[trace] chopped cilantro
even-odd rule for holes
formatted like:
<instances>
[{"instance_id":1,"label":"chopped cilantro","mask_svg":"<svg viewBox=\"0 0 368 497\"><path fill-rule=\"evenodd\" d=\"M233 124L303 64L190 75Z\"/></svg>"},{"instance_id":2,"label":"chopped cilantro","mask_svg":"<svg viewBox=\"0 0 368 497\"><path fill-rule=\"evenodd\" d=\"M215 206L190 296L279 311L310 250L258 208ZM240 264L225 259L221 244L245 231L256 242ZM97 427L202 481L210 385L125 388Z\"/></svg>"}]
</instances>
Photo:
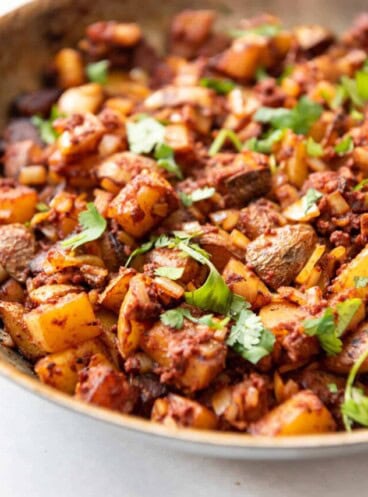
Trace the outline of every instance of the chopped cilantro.
<instances>
[{"instance_id":1,"label":"chopped cilantro","mask_svg":"<svg viewBox=\"0 0 368 497\"><path fill-rule=\"evenodd\" d=\"M44 119L37 115L33 116L31 119L32 124L38 129L41 138L43 142L49 145L54 143L60 134L53 128L53 122L58 118L63 116L60 114L56 105L54 105L51 110L49 119Z\"/></svg>"},{"instance_id":2,"label":"chopped cilantro","mask_svg":"<svg viewBox=\"0 0 368 497\"><path fill-rule=\"evenodd\" d=\"M193 203L201 201L207 199L211 198L214 194L216 190L212 187L203 187L205 188L200 188L195 190L189 194L187 194L184 192L180 192L179 195L182 202L184 206L188 207L192 205Z\"/></svg>"},{"instance_id":3,"label":"chopped cilantro","mask_svg":"<svg viewBox=\"0 0 368 497\"><path fill-rule=\"evenodd\" d=\"M152 240L145 243L144 243L133 251L128 258L125 264L125 267L128 267L133 259L138 255L144 254L145 253L152 249L154 244L154 240Z\"/></svg>"},{"instance_id":4,"label":"chopped cilantro","mask_svg":"<svg viewBox=\"0 0 368 497\"><path fill-rule=\"evenodd\" d=\"M40 212L48 212L50 209L50 207L46 204L42 202L40 202L36 204L36 210Z\"/></svg>"},{"instance_id":5,"label":"chopped cilantro","mask_svg":"<svg viewBox=\"0 0 368 497\"><path fill-rule=\"evenodd\" d=\"M309 137L306 143L306 147L307 153L310 157L320 157L324 154L323 148L320 143L316 142L312 137Z\"/></svg>"},{"instance_id":6,"label":"chopped cilantro","mask_svg":"<svg viewBox=\"0 0 368 497\"><path fill-rule=\"evenodd\" d=\"M367 178L365 179L364 179L360 182L354 187L354 191L359 191L363 189L368 183L368 178Z\"/></svg>"},{"instance_id":7,"label":"chopped cilantro","mask_svg":"<svg viewBox=\"0 0 368 497\"><path fill-rule=\"evenodd\" d=\"M89 63L86 67L86 73L89 81L103 85L107 83L107 76L109 64L109 60L101 60L94 63Z\"/></svg>"},{"instance_id":8,"label":"chopped cilantro","mask_svg":"<svg viewBox=\"0 0 368 497\"><path fill-rule=\"evenodd\" d=\"M184 268L182 267L171 267L163 266L156 269L155 270L155 275L168 278L172 280L177 280L181 278L184 272Z\"/></svg>"},{"instance_id":9,"label":"chopped cilantro","mask_svg":"<svg viewBox=\"0 0 368 497\"><path fill-rule=\"evenodd\" d=\"M312 188L311 188L307 190L306 194L302 197L302 201L304 206L304 213L307 214L310 209L323 197L322 193Z\"/></svg>"},{"instance_id":10,"label":"chopped cilantro","mask_svg":"<svg viewBox=\"0 0 368 497\"><path fill-rule=\"evenodd\" d=\"M234 38L239 38L247 36L251 34L255 34L266 38L270 38L276 36L282 29L281 25L273 24L269 24L265 23L258 26L252 27L245 29L234 29L229 31L229 35Z\"/></svg>"},{"instance_id":11,"label":"chopped cilantro","mask_svg":"<svg viewBox=\"0 0 368 497\"><path fill-rule=\"evenodd\" d=\"M61 244L64 248L70 248L73 250L86 243L96 240L102 235L106 228L107 224L106 220L97 210L93 203L87 203L87 210L80 213L78 218L79 222L82 227L82 231L81 232L62 241Z\"/></svg>"},{"instance_id":12,"label":"chopped cilantro","mask_svg":"<svg viewBox=\"0 0 368 497\"><path fill-rule=\"evenodd\" d=\"M261 319L249 309L241 309L235 324L232 326L231 331L227 339L227 344L231 347L244 358L254 364L258 363L262 358L270 354L273 348L275 342L275 338L273 334L263 326Z\"/></svg>"},{"instance_id":13,"label":"chopped cilantro","mask_svg":"<svg viewBox=\"0 0 368 497\"><path fill-rule=\"evenodd\" d=\"M332 393L338 393L338 388L336 384L337 383L329 383L328 385L327 383L328 390Z\"/></svg>"},{"instance_id":14,"label":"chopped cilantro","mask_svg":"<svg viewBox=\"0 0 368 497\"><path fill-rule=\"evenodd\" d=\"M353 140L351 136L348 135L342 139L335 147L334 149L337 154L342 155L346 154L352 151L354 147L354 145Z\"/></svg>"},{"instance_id":15,"label":"chopped cilantro","mask_svg":"<svg viewBox=\"0 0 368 497\"><path fill-rule=\"evenodd\" d=\"M216 93L224 95L228 94L231 90L235 88L236 84L232 81L227 79L223 79L206 77L205 78L201 78L199 82L200 86L208 88L213 89Z\"/></svg>"},{"instance_id":16,"label":"chopped cilantro","mask_svg":"<svg viewBox=\"0 0 368 497\"><path fill-rule=\"evenodd\" d=\"M255 74L255 78L257 82L263 81L264 79L268 79L269 77L269 76L267 72L264 67L258 67Z\"/></svg>"},{"instance_id":17,"label":"chopped cilantro","mask_svg":"<svg viewBox=\"0 0 368 497\"><path fill-rule=\"evenodd\" d=\"M292 109L280 108L262 107L254 114L254 120L258 122L270 124L274 129L291 129L298 134L307 134L310 128L317 119L321 116L323 109L321 105L311 100L304 95L298 102L296 106Z\"/></svg>"},{"instance_id":18,"label":"chopped cilantro","mask_svg":"<svg viewBox=\"0 0 368 497\"><path fill-rule=\"evenodd\" d=\"M336 330L337 336L341 336L345 330L346 330L363 301L359 298L352 298L340 303L336 305L337 317L338 317L337 321Z\"/></svg>"},{"instance_id":19,"label":"chopped cilantro","mask_svg":"<svg viewBox=\"0 0 368 497\"><path fill-rule=\"evenodd\" d=\"M160 318L163 323L167 326L177 329L181 329L184 324L184 317L193 323L205 325L213 329L220 329L224 328L230 319L227 317L221 320L214 319L213 314L208 314L198 317L194 317L191 313L189 309L178 307L178 308L169 310L161 314Z\"/></svg>"},{"instance_id":20,"label":"chopped cilantro","mask_svg":"<svg viewBox=\"0 0 368 497\"><path fill-rule=\"evenodd\" d=\"M127 136L130 150L135 153L140 154L147 154L153 151L157 144L164 143L165 127L155 119L151 117L144 117L136 122L128 122L126 126L127 128Z\"/></svg>"},{"instance_id":21,"label":"chopped cilantro","mask_svg":"<svg viewBox=\"0 0 368 497\"><path fill-rule=\"evenodd\" d=\"M211 157L216 155L222 148L228 139L233 145L235 149L239 152L243 149L243 145L240 140L236 134L233 130L225 129L221 129L212 143L209 149L208 153Z\"/></svg>"},{"instance_id":22,"label":"chopped cilantro","mask_svg":"<svg viewBox=\"0 0 368 497\"><path fill-rule=\"evenodd\" d=\"M183 179L183 175L179 165L175 162L174 152L172 148L164 143L158 143L155 148L154 156L157 161L158 166L161 167L170 173L174 174L178 179Z\"/></svg>"},{"instance_id":23,"label":"chopped cilantro","mask_svg":"<svg viewBox=\"0 0 368 497\"><path fill-rule=\"evenodd\" d=\"M362 365L368 357L368 349L366 349L358 358L351 369L346 384L344 397L344 401L341 407L341 412L342 410L344 424L347 431L351 431L353 422L359 423L361 425L368 426L368 396L366 396L362 390L353 386L356 377Z\"/></svg>"},{"instance_id":24,"label":"chopped cilantro","mask_svg":"<svg viewBox=\"0 0 368 497\"><path fill-rule=\"evenodd\" d=\"M257 139L254 137L250 139L245 143L245 147L256 152L267 154L272 152L273 146L277 143L283 138L284 134L283 130L275 130L268 133L263 139Z\"/></svg>"}]
</instances>

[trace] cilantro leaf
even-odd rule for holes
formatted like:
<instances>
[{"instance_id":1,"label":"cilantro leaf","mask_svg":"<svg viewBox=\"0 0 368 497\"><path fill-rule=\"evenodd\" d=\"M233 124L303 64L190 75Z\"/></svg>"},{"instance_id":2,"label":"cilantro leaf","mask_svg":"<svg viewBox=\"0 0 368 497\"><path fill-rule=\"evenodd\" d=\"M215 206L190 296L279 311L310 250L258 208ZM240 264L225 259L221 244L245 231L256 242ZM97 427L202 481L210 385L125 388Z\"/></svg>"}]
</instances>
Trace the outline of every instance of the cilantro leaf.
<instances>
[{"instance_id":1,"label":"cilantro leaf","mask_svg":"<svg viewBox=\"0 0 368 497\"><path fill-rule=\"evenodd\" d=\"M368 72L365 70L361 71L358 71L355 76L357 91L359 95L364 101L368 100Z\"/></svg>"},{"instance_id":2,"label":"cilantro leaf","mask_svg":"<svg viewBox=\"0 0 368 497\"><path fill-rule=\"evenodd\" d=\"M200 188L195 190L189 194L187 194L184 192L180 192L179 195L182 202L184 206L189 207L194 203L203 200L210 198L213 196L216 190L212 187L203 187L205 188Z\"/></svg>"},{"instance_id":3,"label":"cilantro leaf","mask_svg":"<svg viewBox=\"0 0 368 497\"><path fill-rule=\"evenodd\" d=\"M307 214L308 212L313 206L315 204L323 197L322 193L312 188L310 188L302 198L302 199L304 206L304 213Z\"/></svg>"},{"instance_id":4,"label":"cilantro leaf","mask_svg":"<svg viewBox=\"0 0 368 497\"><path fill-rule=\"evenodd\" d=\"M109 60L101 60L97 62L87 64L86 69L86 73L89 81L103 85L107 83L107 73L109 65Z\"/></svg>"},{"instance_id":5,"label":"cilantro leaf","mask_svg":"<svg viewBox=\"0 0 368 497\"><path fill-rule=\"evenodd\" d=\"M303 324L306 334L310 336L317 336L321 346L327 353L329 355L334 355L338 353L342 350L342 341L337 335L333 309L327 308L322 316L322 317L305 320Z\"/></svg>"},{"instance_id":6,"label":"cilantro leaf","mask_svg":"<svg viewBox=\"0 0 368 497\"><path fill-rule=\"evenodd\" d=\"M336 309L338 318L337 323L336 330L337 336L341 336L345 330L346 330L362 303L362 300L359 298L352 298L344 301L336 305Z\"/></svg>"},{"instance_id":7,"label":"cilantro leaf","mask_svg":"<svg viewBox=\"0 0 368 497\"><path fill-rule=\"evenodd\" d=\"M201 78L199 81L199 85L206 88L213 89L216 93L224 95L228 94L231 90L235 88L236 84L232 81L227 79L223 79L206 77L205 78Z\"/></svg>"},{"instance_id":8,"label":"cilantro leaf","mask_svg":"<svg viewBox=\"0 0 368 497\"><path fill-rule=\"evenodd\" d=\"M356 422L364 426L368 426L368 397L364 395L361 390L353 386L356 377L362 365L368 357L368 349L366 349L358 358L351 369L346 384L344 397L344 401L341 407L341 412L342 410L344 424L347 431L351 431L352 423Z\"/></svg>"},{"instance_id":9,"label":"cilantro leaf","mask_svg":"<svg viewBox=\"0 0 368 497\"><path fill-rule=\"evenodd\" d=\"M36 204L36 210L39 212L48 212L50 209L50 207L46 204L44 202L40 202Z\"/></svg>"},{"instance_id":10,"label":"cilantro leaf","mask_svg":"<svg viewBox=\"0 0 368 497\"><path fill-rule=\"evenodd\" d=\"M96 240L102 235L106 228L107 224L106 220L97 210L93 203L87 203L87 210L80 213L78 218L79 222L83 229L81 232L62 241L61 244L64 248L69 248L74 249L86 243Z\"/></svg>"},{"instance_id":11,"label":"cilantro leaf","mask_svg":"<svg viewBox=\"0 0 368 497\"><path fill-rule=\"evenodd\" d=\"M332 393L338 393L338 388L336 384L337 383L329 383L328 385L327 383L328 390Z\"/></svg>"},{"instance_id":12,"label":"cilantro leaf","mask_svg":"<svg viewBox=\"0 0 368 497\"><path fill-rule=\"evenodd\" d=\"M273 145L279 142L282 138L284 134L282 130L274 130L262 139L256 139L255 137L248 140L245 144L246 148L247 148L256 152L267 154L272 152Z\"/></svg>"},{"instance_id":13,"label":"cilantro leaf","mask_svg":"<svg viewBox=\"0 0 368 497\"><path fill-rule=\"evenodd\" d=\"M336 153L340 154L338 155L343 155L348 153L352 151L354 147L354 143L352 137L348 135L344 138L336 145L334 149Z\"/></svg>"},{"instance_id":14,"label":"cilantro leaf","mask_svg":"<svg viewBox=\"0 0 368 497\"><path fill-rule=\"evenodd\" d=\"M144 243L133 251L128 258L125 264L125 267L128 267L133 259L138 255L144 254L145 253L152 249L154 244L154 240L152 240L145 243Z\"/></svg>"},{"instance_id":15,"label":"cilantro leaf","mask_svg":"<svg viewBox=\"0 0 368 497\"><path fill-rule=\"evenodd\" d=\"M155 149L154 156L157 161L158 166L166 170L170 173L174 174L178 179L183 179L183 175L181 170L179 166L175 161L174 152L172 148L164 143L157 143Z\"/></svg>"},{"instance_id":16,"label":"cilantro leaf","mask_svg":"<svg viewBox=\"0 0 368 497\"><path fill-rule=\"evenodd\" d=\"M341 84L346 94L350 99L353 103L355 105L359 107L362 107L364 103L358 92L357 84L355 80L346 76L342 76L341 80Z\"/></svg>"},{"instance_id":17,"label":"cilantro leaf","mask_svg":"<svg viewBox=\"0 0 368 497\"><path fill-rule=\"evenodd\" d=\"M177 280L181 278L184 272L184 268L182 267L173 267L163 266L156 269L155 270L155 275L168 278L172 280Z\"/></svg>"},{"instance_id":18,"label":"cilantro leaf","mask_svg":"<svg viewBox=\"0 0 368 497\"><path fill-rule=\"evenodd\" d=\"M311 100L308 97L304 96L301 98L293 109L280 108L262 107L256 112L253 119L258 122L271 124L272 127L276 129L291 129L298 134L307 134L310 128L317 119L321 116L323 109L321 105Z\"/></svg>"},{"instance_id":19,"label":"cilantro leaf","mask_svg":"<svg viewBox=\"0 0 368 497\"><path fill-rule=\"evenodd\" d=\"M38 129L41 138L43 142L49 145L53 144L56 140L60 134L53 128L53 122L58 118L63 116L60 114L56 105L54 105L51 110L49 119L45 119L37 115L33 116L31 119L32 124Z\"/></svg>"},{"instance_id":20,"label":"cilantro leaf","mask_svg":"<svg viewBox=\"0 0 368 497\"><path fill-rule=\"evenodd\" d=\"M253 27L246 29L234 29L229 31L229 35L234 38L238 38L250 35L251 34L255 34L266 38L270 38L276 36L282 29L281 25L275 24L269 24L265 23L258 26Z\"/></svg>"},{"instance_id":21,"label":"cilantro leaf","mask_svg":"<svg viewBox=\"0 0 368 497\"><path fill-rule=\"evenodd\" d=\"M364 179L363 179L359 184L355 186L353 190L355 191L359 191L363 189L368 183L368 178Z\"/></svg>"},{"instance_id":22,"label":"cilantro leaf","mask_svg":"<svg viewBox=\"0 0 368 497\"><path fill-rule=\"evenodd\" d=\"M310 157L320 157L324 154L323 148L320 143L314 141L313 137L309 137L306 143L306 147L307 153Z\"/></svg>"},{"instance_id":23,"label":"cilantro leaf","mask_svg":"<svg viewBox=\"0 0 368 497\"><path fill-rule=\"evenodd\" d=\"M354 279L354 284L355 288L364 288L368 286L368 277L360 276L355 276Z\"/></svg>"},{"instance_id":24,"label":"cilantro leaf","mask_svg":"<svg viewBox=\"0 0 368 497\"><path fill-rule=\"evenodd\" d=\"M230 319L227 317L221 320L215 319L214 318L213 314L208 314L201 316L197 318L192 315L189 309L178 307L178 308L167 311L161 314L160 319L165 325L172 327L176 329L181 329L184 324L184 318L185 318L194 323L205 325L213 329L220 329L224 328Z\"/></svg>"},{"instance_id":25,"label":"cilantro leaf","mask_svg":"<svg viewBox=\"0 0 368 497\"><path fill-rule=\"evenodd\" d=\"M235 324L232 326L231 331L227 339L227 344L233 348L238 353L253 364L257 363L264 357L268 355L272 350L275 342L275 338L273 334L263 326L261 319L249 309L242 309Z\"/></svg>"},{"instance_id":26,"label":"cilantro leaf","mask_svg":"<svg viewBox=\"0 0 368 497\"><path fill-rule=\"evenodd\" d=\"M163 143L165 134L165 127L155 119L151 117L145 117L135 122L128 122L126 126L127 128L127 136L130 150L134 153L141 154L147 154L153 151L157 144Z\"/></svg>"},{"instance_id":27,"label":"cilantro leaf","mask_svg":"<svg viewBox=\"0 0 368 497\"><path fill-rule=\"evenodd\" d=\"M221 129L212 143L209 149L208 153L211 157L216 155L222 148L228 139L239 153L243 149L243 145L240 140L236 134L233 130L225 129Z\"/></svg>"}]
</instances>

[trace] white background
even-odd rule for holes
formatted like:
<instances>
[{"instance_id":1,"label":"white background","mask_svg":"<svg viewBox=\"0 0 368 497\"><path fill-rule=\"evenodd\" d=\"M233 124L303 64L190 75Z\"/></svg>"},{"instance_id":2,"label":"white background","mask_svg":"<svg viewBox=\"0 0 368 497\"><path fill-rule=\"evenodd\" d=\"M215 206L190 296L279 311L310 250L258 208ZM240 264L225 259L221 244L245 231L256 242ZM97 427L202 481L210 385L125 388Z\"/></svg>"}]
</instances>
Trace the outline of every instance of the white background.
<instances>
[{"instance_id":1,"label":"white background","mask_svg":"<svg viewBox=\"0 0 368 497\"><path fill-rule=\"evenodd\" d=\"M262 462L255 463L218 460L179 453L146 442L127 440L119 430L69 412L38 398L0 377L0 497L189 497L308 497L358 497L367 493L368 475L366 457L361 456L319 461L278 463ZM0 0L0 13L24 2L20 0Z\"/></svg>"}]
</instances>

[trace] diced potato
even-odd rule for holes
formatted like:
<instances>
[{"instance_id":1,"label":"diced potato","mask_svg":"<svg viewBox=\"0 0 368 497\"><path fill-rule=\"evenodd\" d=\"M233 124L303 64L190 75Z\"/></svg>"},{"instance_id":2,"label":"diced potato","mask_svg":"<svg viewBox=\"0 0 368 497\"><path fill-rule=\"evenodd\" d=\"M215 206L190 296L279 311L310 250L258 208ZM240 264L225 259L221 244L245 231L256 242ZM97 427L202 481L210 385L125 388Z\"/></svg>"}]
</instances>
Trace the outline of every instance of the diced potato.
<instances>
[{"instance_id":1,"label":"diced potato","mask_svg":"<svg viewBox=\"0 0 368 497\"><path fill-rule=\"evenodd\" d=\"M134 269L128 268L123 268L116 277L112 279L99 298L99 303L108 309L109 309L118 314L124 298L128 290L130 281L136 272Z\"/></svg>"},{"instance_id":2,"label":"diced potato","mask_svg":"<svg viewBox=\"0 0 368 497\"><path fill-rule=\"evenodd\" d=\"M214 331L203 325L195 324L185 320L182 330L175 330L165 325L160 320L141 335L140 344L141 348L171 376L166 381L186 391L193 392L207 387L215 376L223 369L226 352L226 348L223 343L214 337Z\"/></svg>"},{"instance_id":3,"label":"diced potato","mask_svg":"<svg viewBox=\"0 0 368 497\"><path fill-rule=\"evenodd\" d=\"M67 295L59 299L53 304L44 304L24 315L25 322L34 341L44 350L48 352L58 352L74 346L89 339L93 338L100 334L101 330L88 297L84 292L79 294Z\"/></svg>"},{"instance_id":4,"label":"diced potato","mask_svg":"<svg viewBox=\"0 0 368 497\"><path fill-rule=\"evenodd\" d=\"M287 207L283 212L283 214L288 220L298 222L308 222L320 215L320 211L318 207L315 203L306 211L305 203L302 198Z\"/></svg>"},{"instance_id":5,"label":"diced potato","mask_svg":"<svg viewBox=\"0 0 368 497\"><path fill-rule=\"evenodd\" d=\"M45 285L37 288L29 292L29 297L33 303L38 305L48 303L52 303L58 300L59 298L72 293L79 293L82 289L71 285L61 284L52 284L50 285Z\"/></svg>"},{"instance_id":6,"label":"diced potato","mask_svg":"<svg viewBox=\"0 0 368 497\"><path fill-rule=\"evenodd\" d=\"M309 278L315 266L324 253L327 246L318 244L304 267L300 273L296 277L295 281L300 284L304 284Z\"/></svg>"},{"instance_id":7,"label":"diced potato","mask_svg":"<svg viewBox=\"0 0 368 497\"><path fill-rule=\"evenodd\" d=\"M147 290L151 280L141 274L132 278L128 292L126 294L120 309L118 321L118 346L121 354L125 359L134 352L138 347L142 335L149 325L143 318L142 313L139 312L139 309L143 309L146 304L148 309L150 305L150 297Z\"/></svg>"},{"instance_id":8,"label":"diced potato","mask_svg":"<svg viewBox=\"0 0 368 497\"><path fill-rule=\"evenodd\" d=\"M299 322L307 318L308 314L300 307L288 302L282 302L278 303L274 303L267 305L261 309L259 315L265 327L271 330L278 328L284 323L287 323L295 321Z\"/></svg>"},{"instance_id":9,"label":"diced potato","mask_svg":"<svg viewBox=\"0 0 368 497\"><path fill-rule=\"evenodd\" d=\"M230 259L223 272L223 277L227 285L228 285L232 292L243 297L256 309L268 304L271 300L271 294L266 286L257 275L241 262L233 258Z\"/></svg>"},{"instance_id":10,"label":"diced potato","mask_svg":"<svg viewBox=\"0 0 368 497\"><path fill-rule=\"evenodd\" d=\"M338 293L344 290L354 288L355 286L355 277L368 277L368 247L366 247L351 261L337 277L332 285L332 289L334 293ZM368 287L358 288L357 287L356 292L357 296L364 298L364 297L368 296Z\"/></svg>"},{"instance_id":11,"label":"diced potato","mask_svg":"<svg viewBox=\"0 0 368 497\"><path fill-rule=\"evenodd\" d=\"M336 430L336 424L331 414L317 396L312 392L308 390L304 390L294 395L289 399L271 411L252 426L251 431L252 435L271 436L287 436L331 432Z\"/></svg>"},{"instance_id":12,"label":"diced potato","mask_svg":"<svg viewBox=\"0 0 368 497\"><path fill-rule=\"evenodd\" d=\"M92 355L99 353L104 355L104 350L98 339L92 339L82 343L75 347L67 349L61 352L50 354L39 360L35 366L35 371L41 381L42 382L68 394L73 394L78 380L78 374L83 368L87 366Z\"/></svg>"},{"instance_id":13,"label":"diced potato","mask_svg":"<svg viewBox=\"0 0 368 497\"><path fill-rule=\"evenodd\" d=\"M288 149L292 150L292 155L285 162L286 173L291 184L299 188L301 188L307 177L308 172L306 147L304 139L290 132L286 134L282 144L282 149Z\"/></svg>"},{"instance_id":14,"label":"diced potato","mask_svg":"<svg viewBox=\"0 0 368 497\"><path fill-rule=\"evenodd\" d=\"M208 108L211 108L213 101L213 95L212 91L206 88L195 86L184 86L180 87L174 86L167 86L154 92L145 100L144 105L147 109L154 110L163 107L174 107L186 104Z\"/></svg>"},{"instance_id":15,"label":"diced potato","mask_svg":"<svg viewBox=\"0 0 368 497\"><path fill-rule=\"evenodd\" d=\"M171 124L165 127L165 143L172 148L175 152L184 152L190 150L192 145L192 139L189 128L185 124L179 123L181 124Z\"/></svg>"},{"instance_id":16,"label":"diced potato","mask_svg":"<svg viewBox=\"0 0 368 497\"><path fill-rule=\"evenodd\" d=\"M54 60L55 67L58 75L58 86L64 89L76 86L82 85L85 80L83 63L81 55L79 51L69 48L64 48L57 53Z\"/></svg>"},{"instance_id":17,"label":"diced potato","mask_svg":"<svg viewBox=\"0 0 368 497\"><path fill-rule=\"evenodd\" d=\"M28 329L24 321L24 309L21 304L14 302L10 302L0 301L0 316L3 321L5 328L20 351L26 358L33 360L45 355L46 351L37 344Z\"/></svg>"},{"instance_id":18,"label":"diced potato","mask_svg":"<svg viewBox=\"0 0 368 497\"><path fill-rule=\"evenodd\" d=\"M157 225L170 213L178 207L178 198L172 186L160 175L152 172L136 176L128 185L124 187L110 205L108 212L108 216L116 220L128 234L138 238L141 237Z\"/></svg>"},{"instance_id":19,"label":"diced potato","mask_svg":"<svg viewBox=\"0 0 368 497\"><path fill-rule=\"evenodd\" d=\"M327 201L329 205L332 214L337 216L346 214L350 209L349 205L341 194L340 192L336 191L327 196Z\"/></svg>"},{"instance_id":20,"label":"diced potato","mask_svg":"<svg viewBox=\"0 0 368 497\"><path fill-rule=\"evenodd\" d=\"M0 186L0 224L19 223L24 223L30 220L35 212L35 209L37 201L37 195L36 191L25 186L21 186L13 188L8 186Z\"/></svg>"},{"instance_id":21,"label":"diced potato","mask_svg":"<svg viewBox=\"0 0 368 497\"><path fill-rule=\"evenodd\" d=\"M96 113L103 101L103 90L100 84L94 83L91 83L80 86L71 88L65 91L61 96L58 102L58 109L60 113L69 116L73 114Z\"/></svg>"},{"instance_id":22,"label":"diced potato","mask_svg":"<svg viewBox=\"0 0 368 497\"><path fill-rule=\"evenodd\" d=\"M184 427L188 427L198 429L215 429L217 424L217 419L214 413L202 405L195 401L173 394L169 394L167 397L156 400L153 407L151 417L152 420L163 424L167 426Z\"/></svg>"}]
</instances>

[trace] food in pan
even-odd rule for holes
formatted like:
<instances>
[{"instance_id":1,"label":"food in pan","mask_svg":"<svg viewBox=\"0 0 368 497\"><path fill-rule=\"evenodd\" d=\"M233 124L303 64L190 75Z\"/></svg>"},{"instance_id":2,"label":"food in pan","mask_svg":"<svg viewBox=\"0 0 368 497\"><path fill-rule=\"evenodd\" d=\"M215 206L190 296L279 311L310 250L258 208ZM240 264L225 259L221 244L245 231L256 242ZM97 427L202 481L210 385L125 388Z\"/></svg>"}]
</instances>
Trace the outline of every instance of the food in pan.
<instances>
[{"instance_id":1,"label":"food in pan","mask_svg":"<svg viewBox=\"0 0 368 497\"><path fill-rule=\"evenodd\" d=\"M287 27L270 14L243 20L226 33L214 28L215 12L186 10L176 15L170 25L165 56L153 50L137 23L101 20L89 26L78 46L60 49L43 73L43 87L16 97L2 140L2 176L0 180L0 290L1 344L19 351L32 365L41 382L86 402L170 426L241 432L256 437L334 432L368 426L368 322L366 316L368 280L368 15L362 15L340 39L320 25Z\"/></svg>"}]
</instances>

